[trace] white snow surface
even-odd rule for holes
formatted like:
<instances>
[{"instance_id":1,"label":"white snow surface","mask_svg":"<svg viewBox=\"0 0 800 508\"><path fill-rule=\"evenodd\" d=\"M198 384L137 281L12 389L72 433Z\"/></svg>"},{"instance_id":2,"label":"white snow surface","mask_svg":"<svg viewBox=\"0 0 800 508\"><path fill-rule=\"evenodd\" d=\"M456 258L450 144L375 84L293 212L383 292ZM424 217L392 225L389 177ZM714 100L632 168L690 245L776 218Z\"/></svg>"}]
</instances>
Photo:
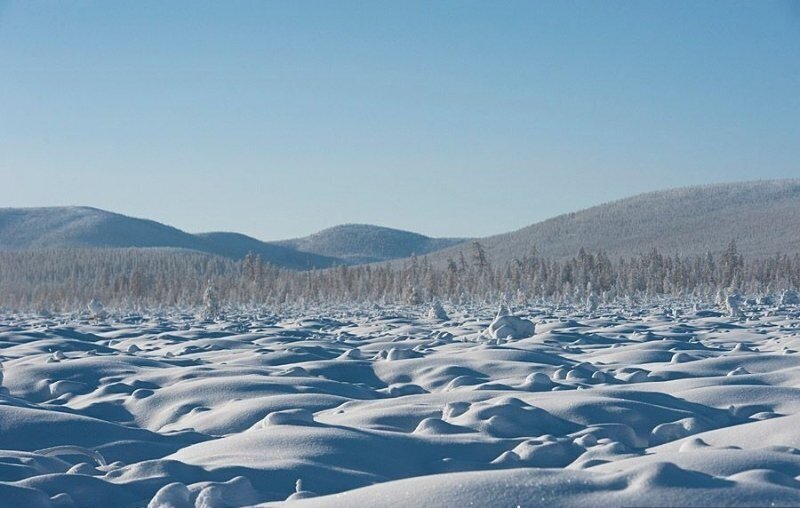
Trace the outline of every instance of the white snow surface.
<instances>
[{"instance_id":1,"label":"white snow surface","mask_svg":"<svg viewBox=\"0 0 800 508\"><path fill-rule=\"evenodd\" d=\"M793 305L741 303L737 317L690 303L672 301L659 304L597 307L532 305L504 315L536 324L529 338L488 337L497 306L445 306L449 320L429 319L429 305L245 311L226 310L217 320L197 318L197 311L126 314L106 309L105 316L0 314L0 507L142 507L160 508L272 506L324 507L531 506L799 506L800 494L800 308Z\"/></svg>"}]
</instances>

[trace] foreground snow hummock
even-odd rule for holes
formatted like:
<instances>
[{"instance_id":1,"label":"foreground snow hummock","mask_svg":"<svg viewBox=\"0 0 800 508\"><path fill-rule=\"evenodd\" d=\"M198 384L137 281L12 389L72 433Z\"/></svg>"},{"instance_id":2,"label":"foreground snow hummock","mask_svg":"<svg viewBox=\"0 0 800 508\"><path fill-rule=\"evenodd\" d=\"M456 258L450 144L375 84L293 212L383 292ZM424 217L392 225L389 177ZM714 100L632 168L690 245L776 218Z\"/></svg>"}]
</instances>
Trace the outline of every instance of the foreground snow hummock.
<instances>
[{"instance_id":1,"label":"foreground snow hummock","mask_svg":"<svg viewBox=\"0 0 800 508\"><path fill-rule=\"evenodd\" d=\"M793 506L800 500L800 311L789 303L738 299L731 316L675 300L667 306L609 308L594 301L573 307L525 307L514 317L505 306L496 315L490 308L449 306L446 319L434 307L345 308L254 313L213 310L214 320L176 311L145 315L63 316L10 314L0 318L0 507L135 507L168 508L248 506L530 506Z\"/></svg>"},{"instance_id":2,"label":"foreground snow hummock","mask_svg":"<svg viewBox=\"0 0 800 508\"><path fill-rule=\"evenodd\" d=\"M511 314L507 306L502 304L495 318L489 326L486 332L488 336L494 339L522 339L532 336L535 332L535 324L529 320L518 317Z\"/></svg>"}]
</instances>

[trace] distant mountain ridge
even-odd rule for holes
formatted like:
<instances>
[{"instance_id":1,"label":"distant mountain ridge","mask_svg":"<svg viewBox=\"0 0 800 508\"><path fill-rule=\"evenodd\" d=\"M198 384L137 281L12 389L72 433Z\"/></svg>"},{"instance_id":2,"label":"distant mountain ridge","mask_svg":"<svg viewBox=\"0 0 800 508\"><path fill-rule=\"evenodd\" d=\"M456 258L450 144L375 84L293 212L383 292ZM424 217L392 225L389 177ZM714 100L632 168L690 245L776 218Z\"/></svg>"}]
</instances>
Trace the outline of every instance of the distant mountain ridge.
<instances>
[{"instance_id":1,"label":"distant mountain ridge","mask_svg":"<svg viewBox=\"0 0 800 508\"><path fill-rule=\"evenodd\" d=\"M491 263L503 263L526 256L535 250L540 255L556 259L572 257L582 248L588 251L604 251L612 258L635 255L655 248L665 254L695 255L723 251L731 240L736 240L739 252L748 257L768 256L780 252L789 254L800 253L800 179L719 184L645 193L552 218L512 232L479 239ZM274 242L264 242L242 234L226 232L191 234L155 221L130 217L90 207L52 207L48 208L0 208L0 250L23 250L72 247L95 248L120 248L125 247L185 249L240 260L249 252L259 254L263 261L285 268L296 269L328 268L337 265L382 262L407 258L412 255L424 256L435 266L443 266L448 259L471 255L472 242L456 238L433 238L407 231L361 224L335 226L306 237Z\"/></svg>"},{"instance_id":2,"label":"distant mountain ridge","mask_svg":"<svg viewBox=\"0 0 800 508\"><path fill-rule=\"evenodd\" d=\"M77 207L0 208L0 250L28 250L52 248L163 248L192 250L234 259L242 259L249 252L260 255L263 261L281 267L293 269L327 268L337 265L358 263L361 259L381 260L407 256L419 249L421 253L431 252L438 244L443 247L452 245L454 241L433 239L413 233L374 226L361 226L361 238L369 238L369 242L355 242L352 249L347 248L348 240L336 238L336 234L331 235L329 230L310 237L282 242L264 242L239 233L219 232L192 234L155 221L131 217L95 208ZM327 251L335 251L335 255L327 255ZM345 226L342 234L350 230ZM307 246L309 251L297 246Z\"/></svg>"},{"instance_id":3,"label":"distant mountain ridge","mask_svg":"<svg viewBox=\"0 0 800 508\"><path fill-rule=\"evenodd\" d=\"M338 258L352 264L369 263L426 254L461 243L465 240L458 238L432 238L417 233L377 226L361 224L345 224L326 229L306 237L283 241L275 243L302 251Z\"/></svg>"},{"instance_id":4,"label":"distant mountain ridge","mask_svg":"<svg viewBox=\"0 0 800 508\"><path fill-rule=\"evenodd\" d=\"M491 262L502 263L521 258L535 250L539 255L559 259L575 256L581 248L592 252L603 250L612 258L634 255L656 249L665 254L702 255L708 252L722 252L733 239L740 253L747 257L764 257L780 252L789 254L800 253L800 179L789 179L717 184L682 188L645 193L555 217L512 232L478 239ZM427 256L434 265L441 266L449 258L457 259L460 254L470 255L470 243L441 250Z\"/></svg>"}]
</instances>

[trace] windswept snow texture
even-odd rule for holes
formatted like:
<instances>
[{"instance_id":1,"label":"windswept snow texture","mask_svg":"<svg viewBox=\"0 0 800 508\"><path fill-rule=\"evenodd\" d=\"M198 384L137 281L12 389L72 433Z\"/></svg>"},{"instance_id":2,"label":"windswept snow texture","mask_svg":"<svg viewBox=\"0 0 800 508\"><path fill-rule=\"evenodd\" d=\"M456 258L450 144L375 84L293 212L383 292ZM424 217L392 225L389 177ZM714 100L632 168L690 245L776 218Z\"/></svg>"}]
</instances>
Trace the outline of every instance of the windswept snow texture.
<instances>
[{"instance_id":1,"label":"windswept snow texture","mask_svg":"<svg viewBox=\"0 0 800 508\"><path fill-rule=\"evenodd\" d=\"M345 506L349 507L506 506L800 506L800 308L793 305L762 306L743 301L739 318L681 303L623 308L601 306L591 314L576 308L541 306L514 309L512 314L535 324L534 335L520 339L486 334L497 308L444 306L447 319L428 316L429 306L226 313L226 318L207 322L190 314L124 315L112 311L96 316L3 315L0 322L3 391L0 397L0 507L122 507Z\"/></svg>"}]
</instances>

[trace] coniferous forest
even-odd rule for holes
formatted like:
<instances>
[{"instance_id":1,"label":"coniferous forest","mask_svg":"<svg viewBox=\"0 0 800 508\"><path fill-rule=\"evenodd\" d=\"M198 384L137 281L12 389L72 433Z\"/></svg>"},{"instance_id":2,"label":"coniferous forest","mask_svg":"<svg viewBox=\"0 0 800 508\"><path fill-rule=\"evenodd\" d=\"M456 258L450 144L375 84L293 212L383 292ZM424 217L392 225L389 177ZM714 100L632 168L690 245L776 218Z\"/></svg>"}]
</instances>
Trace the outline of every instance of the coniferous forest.
<instances>
[{"instance_id":1,"label":"coniferous forest","mask_svg":"<svg viewBox=\"0 0 800 508\"><path fill-rule=\"evenodd\" d=\"M190 307L200 305L210 284L223 305L270 305L336 303L395 303L420 304L435 300L458 303L495 301L504 298L519 302L541 299L558 302L581 302L591 295L606 304L618 298L644 298L667 296L714 300L721 291L752 296L773 294L800 286L800 255L777 254L766 258L746 259L738 253L733 241L724 253L693 256L666 255L656 251L614 260L602 252L579 251L568 260L553 260L537 255L534 248L529 255L498 266L490 263L480 243L473 242L469 255L448 260L444 268L434 268L424 256L387 264L344 266L321 270L299 271L277 268L250 254L239 262L189 251L158 249L67 249L0 253L0 306L17 310L74 310L83 307L94 298L118 308Z\"/></svg>"}]
</instances>

